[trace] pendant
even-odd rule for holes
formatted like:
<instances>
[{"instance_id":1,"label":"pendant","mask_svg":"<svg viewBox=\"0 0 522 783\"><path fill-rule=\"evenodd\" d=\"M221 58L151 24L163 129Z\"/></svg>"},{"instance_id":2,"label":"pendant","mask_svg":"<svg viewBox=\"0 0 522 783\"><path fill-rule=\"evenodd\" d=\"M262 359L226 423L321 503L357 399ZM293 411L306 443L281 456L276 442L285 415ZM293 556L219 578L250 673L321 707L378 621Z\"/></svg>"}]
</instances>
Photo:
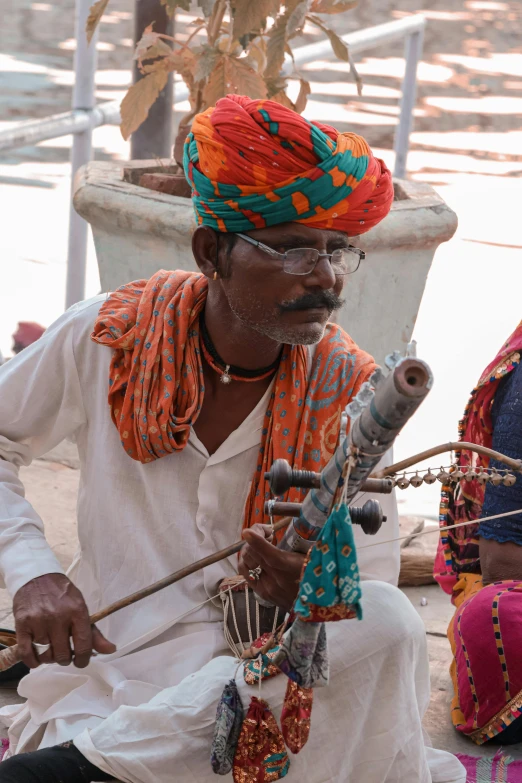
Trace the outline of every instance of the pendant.
<instances>
[{"instance_id":1,"label":"pendant","mask_svg":"<svg viewBox=\"0 0 522 783\"><path fill-rule=\"evenodd\" d=\"M226 385L230 384L232 380L232 378L229 373L230 367L230 365L226 365L225 371L223 373L220 378L220 382Z\"/></svg>"}]
</instances>

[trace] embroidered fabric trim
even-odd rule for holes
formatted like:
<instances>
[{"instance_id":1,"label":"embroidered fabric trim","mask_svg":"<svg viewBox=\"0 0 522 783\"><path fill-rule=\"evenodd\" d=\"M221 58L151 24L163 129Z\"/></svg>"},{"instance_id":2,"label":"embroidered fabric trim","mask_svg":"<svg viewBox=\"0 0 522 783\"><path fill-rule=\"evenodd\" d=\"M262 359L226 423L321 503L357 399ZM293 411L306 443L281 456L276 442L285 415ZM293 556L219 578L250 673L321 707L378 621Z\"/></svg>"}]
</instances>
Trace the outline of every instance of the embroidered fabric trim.
<instances>
[{"instance_id":1,"label":"embroidered fabric trim","mask_svg":"<svg viewBox=\"0 0 522 783\"><path fill-rule=\"evenodd\" d=\"M514 698L510 700L502 710L497 713L487 725L479 729L468 735L476 744L480 745L503 731L515 721L522 713L522 689Z\"/></svg>"}]
</instances>

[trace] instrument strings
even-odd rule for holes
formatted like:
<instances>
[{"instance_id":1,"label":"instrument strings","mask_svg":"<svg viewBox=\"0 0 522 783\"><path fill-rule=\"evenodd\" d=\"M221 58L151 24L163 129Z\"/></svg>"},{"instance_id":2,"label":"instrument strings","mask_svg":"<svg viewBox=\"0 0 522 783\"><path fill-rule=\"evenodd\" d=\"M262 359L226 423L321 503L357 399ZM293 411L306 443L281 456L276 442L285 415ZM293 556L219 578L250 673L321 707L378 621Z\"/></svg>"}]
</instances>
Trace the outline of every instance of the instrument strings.
<instances>
[{"instance_id":1,"label":"instrument strings","mask_svg":"<svg viewBox=\"0 0 522 783\"><path fill-rule=\"evenodd\" d=\"M450 530L465 526L472 524L478 524L484 521L498 519L515 515L522 514L522 508L516 510L464 522L454 525L420 531L419 533L397 537L383 541L375 542L358 547L357 551L371 547L386 544L393 543L407 539L417 538L417 537L435 532L441 534L446 530ZM218 593L180 615L173 620L173 624L210 602L220 598L221 593ZM236 585L248 584L246 579Z\"/></svg>"},{"instance_id":2,"label":"instrument strings","mask_svg":"<svg viewBox=\"0 0 522 783\"><path fill-rule=\"evenodd\" d=\"M424 535L432 533L437 533L443 535L444 531L451 530L473 524L478 524L485 521L503 518L519 514L522 515L522 508L513 511L505 512L499 514L459 523L451 526L441 526L434 528L420 531L420 532L397 537L383 541L374 542L361 546L357 547L357 551L371 547L392 543L408 539L412 539Z\"/></svg>"}]
</instances>

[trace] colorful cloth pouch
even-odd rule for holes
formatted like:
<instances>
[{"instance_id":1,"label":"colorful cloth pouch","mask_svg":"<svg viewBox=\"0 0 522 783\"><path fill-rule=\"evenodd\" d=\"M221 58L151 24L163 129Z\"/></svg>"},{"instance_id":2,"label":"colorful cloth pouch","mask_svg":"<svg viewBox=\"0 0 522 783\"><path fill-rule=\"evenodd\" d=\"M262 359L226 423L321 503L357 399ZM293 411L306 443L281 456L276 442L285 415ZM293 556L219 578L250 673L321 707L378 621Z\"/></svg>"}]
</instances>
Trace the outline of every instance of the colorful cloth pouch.
<instances>
[{"instance_id":1,"label":"colorful cloth pouch","mask_svg":"<svg viewBox=\"0 0 522 783\"><path fill-rule=\"evenodd\" d=\"M331 513L316 543L307 556L296 602L294 606L294 613L307 622L334 621L356 617L362 619L360 603L361 594L360 579L351 519L348 507L343 504Z\"/></svg>"},{"instance_id":2,"label":"colorful cloth pouch","mask_svg":"<svg viewBox=\"0 0 522 783\"><path fill-rule=\"evenodd\" d=\"M326 632L324 622L353 618L362 619L360 577L357 562L352 526L348 508L344 503L331 513L315 545L309 552L305 561L297 598L293 609L296 619L283 638L280 650L273 661L292 681L305 688L328 685L329 669Z\"/></svg>"},{"instance_id":3,"label":"colorful cloth pouch","mask_svg":"<svg viewBox=\"0 0 522 783\"><path fill-rule=\"evenodd\" d=\"M281 716L282 733L287 747L295 754L299 753L306 743L309 737L311 716L313 701L313 689L302 688L291 680L288 680L286 693Z\"/></svg>"},{"instance_id":4,"label":"colorful cloth pouch","mask_svg":"<svg viewBox=\"0 0 522 783\"><path fill-rule=\"evenodd\" d=\"M217 708L215 730L211 750L211 765L214 772L220 775L226 775L232 770L234 758L241 730L243 719L243 707L235 680L231 680L225 687Z\"/></svg>"},{"instance_id":5,"label":"colorful cloth pouch","mask_svg":"<svg viewBox=\"0 0 522 783\"><path fill-rule=\"evenodd\" d=\"M280 670L273 662L279 651L280 647L277 645L266 653L262 653L256 658L248 661L244 667L244 678L246 683L250 685L257 685L259 681L260 672L262 680L271 678L280 674Z\"/></svg>"},{"instance_id":6,"label":"colorful cloth pouch","mask_svg":"<svg viewBox=\"0 0 522 783\"><path fill-rule=\"evenodd\" d=\"M234 759L233 772L233 779L235 783L267 783L278 780L286 775L289 771L290 763L283 738L275 719L266 702L253 696L246 718L243 723Z\"/></svg>"},{"instance_id":7,"label":"colorful cloth pouch","mask_svg":"<svg viewBox=\"0 0 522 783\"><path fill-rule=\"evenodd\" d=\"M303 688L310 688L328 685L329 671L329 666L326 631L324 623L304 622L298 618L284 636L279 651L272 661L288 678Z\"/></svg>"}]
</instances>

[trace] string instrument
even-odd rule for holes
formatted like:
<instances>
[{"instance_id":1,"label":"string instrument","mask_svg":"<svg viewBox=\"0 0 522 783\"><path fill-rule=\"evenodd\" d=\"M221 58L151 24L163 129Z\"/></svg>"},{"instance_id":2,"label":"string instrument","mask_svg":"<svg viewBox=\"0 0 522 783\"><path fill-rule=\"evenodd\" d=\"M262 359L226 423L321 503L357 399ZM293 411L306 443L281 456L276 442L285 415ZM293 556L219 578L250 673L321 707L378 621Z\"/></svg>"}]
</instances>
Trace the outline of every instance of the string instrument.
<instances>
[{"instance_id":1,"label":"string instrument","mask_svg":"<svg viewBox=\"0 0 522 783\"><path fill-rule=\"evenodd\" d=\"M275 498L267 503L267 513L271 516L285 516L274 524L274 531L287 530L281 544L284 548L305 551L313 544L335 503L342 499L349 504L360 491L390 493L395 485L402 489L438 480L444 482L473 478L510 485L517 479L514 473L522 472L522 460L515 460L486 448L460 442L447 443L421 453L376 472L372 472L385 453L391 448L398 434L428 394L433 380L428 365L412 356L403 357L395 351L385 362L390 372L386 377L379 368L343 412L340 442L332 458L321 473L294 470L282 461L276 461L266 477ZM244 545L244 540L238 542L185 567L136 592L113 603L89 617L93 625L123 608L130 606L204 568L238 553ZM464 448L486 455L506 464L510 471L481 470L476 475L464 474L455 467L435 474L430 470L421 475L417 470L412 478L407 478L405 471L410 467L432 456ZM361 509L351 508L354 519L369 534L376 533L384 520L379 504L374 501ZM0 672L8 669L20 661L17 644L0 651ZM310 488L302 504L290 504L277 498L292 487Z\"/></svg>"}]
</instances>

